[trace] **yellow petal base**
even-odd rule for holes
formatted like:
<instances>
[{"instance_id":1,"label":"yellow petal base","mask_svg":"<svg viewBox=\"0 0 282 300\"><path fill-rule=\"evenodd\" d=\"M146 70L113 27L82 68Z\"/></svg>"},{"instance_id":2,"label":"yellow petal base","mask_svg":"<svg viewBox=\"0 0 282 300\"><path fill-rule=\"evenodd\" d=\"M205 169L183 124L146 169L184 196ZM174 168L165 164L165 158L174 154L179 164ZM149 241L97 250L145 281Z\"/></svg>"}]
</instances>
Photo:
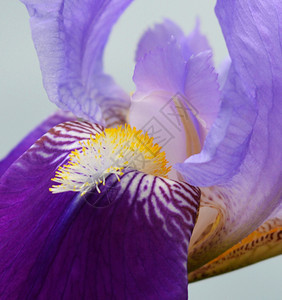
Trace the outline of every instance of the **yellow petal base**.
<instances>
[{"instance_id":1,"label":"yellow petal base","mask_svg":"<svg viewBox=\"0 0 282 300\"><path fill-rule=\"evenodd\" d=\"M224 273L237 269L241 268L260 261L277 255L282 254L282 227L276 227L278 228L273 228L267 231L261 232L259 229L255 231L240 242L210 262L206 264L200 268L188 274L188 278L189 282L191 282L203 279Z\"/></svg>"}]
</instances>

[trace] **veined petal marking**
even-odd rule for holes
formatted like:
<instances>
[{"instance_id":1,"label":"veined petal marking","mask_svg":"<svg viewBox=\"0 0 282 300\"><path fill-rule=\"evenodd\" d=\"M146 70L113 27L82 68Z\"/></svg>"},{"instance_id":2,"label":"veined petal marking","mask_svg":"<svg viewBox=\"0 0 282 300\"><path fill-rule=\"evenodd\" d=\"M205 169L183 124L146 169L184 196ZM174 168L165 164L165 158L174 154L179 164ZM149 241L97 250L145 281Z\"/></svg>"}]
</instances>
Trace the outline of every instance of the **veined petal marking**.
<instances>
[{"instance_id":1,"label":"veined petal marking","mask_svg":"<svg viewBox=\"0 0 282 300\"><path fill-rule=\"evenodd\" d=\"M54 178L51 179L61 185L54 185L49 189L53 193L59 193L69 191L78 191L83 195L95 188L100 193L99 184L105 185L105 179L111 174L115 174L118 180L123 174L125 170L130 169L137 170L146 173L165 177L171 168L166 166L167 162L165 152L161 151L161 147L157 144L153 142L153 138L146 133L143 134L142 130L136 130L136 128L126 124L124 127L120 126L116 128L107 128L101 133L93 137L91 134L89 139L80 143L81 149L72 151L69 155L68 163L59 167Z\"/></svg>"},{"instance_id":2,"label":"veined petal marking","mask_svg":"<svg viewBox=\"0 0 282 300\"><path fill-rule=\"evenodd\" d=\"M44 158L48 159L50 164L56 162L58 155L58 151L62 152L65 156L72 150L78 149L82 146L78 143L84 140L89 139L90 135L94 136L101 133L103 131L103 127L97 124L87 122L75 121L68 122L62 123L53 128L49 131L30 148L28 152L30 159L37 159L37 156L45 156Z\"/></svg>"},{"instance_id":3,"label":"veined petal marking","mask_svg":"<svg viewBox=\"0 0 282 300\"><path fill-rule=\"evenodd\" d=\"M129 171L123 175L119 183L113 174L106 179L106 186L101 186L101 195L95 190L82 197L72 193L52 194L45 188L39 193L42 188L41 180L36 181L29 194L23 194L21 189L14 191L12 186L0 185L0 192L6 205L1 209L4 224L1 239L9 242L9 248L0 247L2 268L0 290L1 295L4 299L28 297L34 299L54 299L58 296L62 299L174 299L187 299L187 256L188 244L197 214L200 195L200 190L186 183L178 182L134 171ZM113 201L105 210L89 206L108 202L107 195L110 186L113 190ZM20 177L29 187L30 178L21 173ZM144 202L148 203L150 217L152 222L148 222L148 214L144 208ZM144 199L142 191L145 189L149 191L149 196ZM17 214L18 222L13 222L12 211ZM28 235L22 233L22 227L28 228ZM45 179L44 188L48 184ZM156 205L152 205L152 198ZM177 194L177 200L173 198Z\"/></svg>"},{"instance_id":4,"label":"veined petal marking","mask_svg":"<svg viewBox=\"0 0 282 300\"><path fill-rule=\"evenodd\" d=\"M170 211L170 213L178 216L186 225L190 226L195 222L191 219L189 220L183 215L188 205L195 208L194 213L197 214L197 197L199 197L199 189L195 188L184 182L173 181L168 179L140 173L135 174L133 170L127 173L127 177L131 179L131 182L128 178L127 180L121 178L122 191L128 190L130 194L142 195L140 207L135 206L134 214L137 218L145 213L146 218L148 222L154 225L151 221L156 218L161 222L164 230L170 237L177 232L182 233L178 225L174 225L166 218L167 216L163 212L163 208ZM183 240L187 237L182 236Z\"/></svg>"},{"instance_id":5,"label":"veined petal marking","mask_svg":"<svg viewBox=\"0 0 282 300\"><path fill-rule=\"evenodd\" d=\"M282 225L280 219L278 223L276 220L271 220L266 222L255 231L240 242L219 256L203 266L188 274L189 282L191 282L217 275L237 269L277 255L282 254Z\"/></svg>"}]
</instances>

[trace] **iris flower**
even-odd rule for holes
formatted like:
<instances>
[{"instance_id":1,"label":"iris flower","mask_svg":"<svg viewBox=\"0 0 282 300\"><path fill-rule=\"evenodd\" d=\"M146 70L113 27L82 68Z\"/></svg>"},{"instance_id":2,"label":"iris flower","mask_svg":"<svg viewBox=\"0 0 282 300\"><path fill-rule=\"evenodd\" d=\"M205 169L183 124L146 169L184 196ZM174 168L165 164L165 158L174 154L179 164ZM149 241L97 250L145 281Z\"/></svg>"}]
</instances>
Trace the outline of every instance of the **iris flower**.
<instances>
[{"instance_id":1,"label":"iris flower","mask_svg":"<svg viewBox=\"0 0 282 300\"><path fill-rule=\"evenodd\" d=\"M281 185L282 141L281 137L282 59L282 3L277 0L217 0L216 11L230 55L230 60L219 78L213 66L211 50L205 37L200 33L198 24L190 35L186 36L178 26L167 20L144 33L138 45L136 53L136 65L133 78L137 90L132 96L125 93L103 69L103 53L111 28L132 0L45 1L22 0L29 12L33 39L39 59L45 88L49 97L60 109L26 137L1 163L0 193L1 197L0 289L1 299L187 299L187 281L194 281L238 268L281 253L282 218Z\"/></svg>"}]
</instances>

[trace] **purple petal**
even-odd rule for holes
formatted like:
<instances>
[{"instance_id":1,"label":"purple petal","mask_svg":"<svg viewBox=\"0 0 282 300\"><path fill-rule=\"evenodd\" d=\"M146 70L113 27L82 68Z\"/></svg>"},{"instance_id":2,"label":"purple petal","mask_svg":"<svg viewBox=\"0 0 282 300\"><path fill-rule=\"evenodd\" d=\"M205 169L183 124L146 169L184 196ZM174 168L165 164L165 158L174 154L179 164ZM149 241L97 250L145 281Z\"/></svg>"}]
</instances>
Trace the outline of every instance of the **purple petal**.
<instances>
[{"instance_id":1,"label":"purple petal","mask_svg":"<svg viewBox=\"0 0 282 300\"><path fill-rule=\"evenodd\" d=\"M222 61L221 62L217 69L218 73L218 82L220 86L221 89L223 89L228 78L229 70L230 72L231 60L229 56Z\"/></svg>"},{"instance_id":2,"label":"purple petal","mask_svg":"<svg viewBox=\"0 0 282 300\"><path fill-rule=\"evenodd\" d=\"M4 299L13 299L17 296L22 299L26 297L20 297L19 292L26 280L33 264L37 258L34 254L39 254L49 234L52 235L52 228L56 222L61 222L60 217L67 213L72 208L69 202L73 197L73 193L65 193L55 197L50 193L48 188L51 186L51 180L57 167L64 162L70 151L74 150L81 147L78 142L89 138L90 134L94 135L101 132L102 128L100 126L84 122L66 122L53 128L41 138L8 169L1 178L0 183L0 196L1 200L0 211L0 222L1 226L0 235L0 250L1 254L0 263L1 297ZM9 280L11 284L7 284Z\"/></svg>"},{"instance_id":3,"label":"purple petal","mask_svg":"<svg viewBox=\"0 0 282 300\"><path fill-rule=\"evenodd\" d=\"M57 112L53 114L44 121L37 127L32 131L13 149L4 159L0 161L0 178L4 173L14 161L20 157L32 144L50 129L56 125L63 122L74 120L76 118L73 114L61 111L57 111Z\"/></svg>"},{"instance_id":4,"label":"purple petal","mask_svg":"<svg viewBox=\"0 0 282 300\"><path fill-rule=\"evenodd\" d=\"M189 240L193 229L199 202L199 189L192 187L187 184L156 177L133 171L126 172L118 183L115 176L108 177L105 186L101 186L101 195L96 190L83 197L71 192L53 195L47 189L52 185L50 179L54 174L54 168L63 162L67 153L91 132L99 132L101 128L87 123L70 122L57 126L45 135L16 162L9 169L2 178L0 184L1 205L0 214L1 231L0 254L0 288L3 299L25 298L36 299L110 299L187 299L187 254Z\"/></svg>"},{"instance_id":5,"label":"purple petal","mask_svg":"<svg viewBox=\"0 0 282 300\"><path fill-rule=\"evenodd\" d=\"M232 61L228 78L222 93L223 102L220 113L208 137L203 151L199 154L188 159L186 164L177 166L187 177L191 183L206 186L225 182L238 172L247 153L253 152L261 156L255 164L260 165L269 155L270 151L280 153L279 149L282 141L277 138L281 128L281 120L279 116L281 112L280 97L282 87L281 82L281 54L279 34L281 27L278 19L271 20L281 5L277 3L265 4L260 1L256 4L244 3L236 1L231 5L234 10L234 16L226 4L218 3L217 11L223 30ZM281 163L281 155L273 155L273 159ZM263 24L258 23L263 19ZM254 16L251 12L256 12ZM238 22L242 19L242 23Z\"/></svg>"},{"instance_id":6,"label":"purple petal","mask_svg":"<svg viewBox=\"0 0 282 300\"><path fill-rule=\"evenodd\" d=\"M189 34L184 42L189 50L195 55L196 54L201 53L199 52L209 51L212 49L211 48L207 39L200 31L200 21L197 17L195 29Z\"/></svg>"},{"instance_id":7,"label":"purple petal","mask_svg":"<svg viewBox=\"0 0 282 300\"><path fill-rule=\"evenodd\" d=\"M133 78L136 85L136 92L132 98L136 101L142 101L146 97L151 96L152 106L154 99L154 94L162 92L167 93L166 100L163 104L164 107L168 101L177 94L181 94L183 98L186 98L186 109L189 110L191 105L194 109L193 114L196 119L199 118L201 123L204 123L205 130L208 130L217 115L220 103L219 100L219 87L217 83L217 75L214 71L211 52L207 51L196 54L191 56L192 51L188 57L185 52L190 41L182 36L180 43L177 39L182 33L177 33L174 27L169 32L170 26L176 26L172 23L164 23L163 25L159 25L153 30L147 32L141 40L138 51L144 53L146 49L153 46L153 39L156 43L160 43L160 47L156 46L137 61ZM197 37L198 29L192 34ZM192 36L189 40L193 40Z\"/></svg>"},{"instance_id":8,"label":"purple petal","mask_svg":"<svg viewBox=\"0 0 282 300\"><path fill-rule=\"evenodd\" d=\"M196 111L195 113L197 118L201 119L205 124L205 128L209 129L213 123L216 116L217 116L220 104L219 97L219 87L217 83L217 75L214 71L212 60L212 56L211 52L202 52L197 55L190 58L187 63L186 70L186 74L184 90L184 94L187 100L192 107L195 107Z\"/></svg>"},{"instance_id":9,"label":"purple petal","mask_svg":"<svg viewBox=\"0 0 282 300\"><path fill-rule=\"evenodd\" d=\"M118 108L123 107L120 113L124 116L129 106L129 97L114 82L110 77L104 74L102 61L104 48L112 27L120 15L132 0L96 1L86 1L56 0L51 3L45 1L21 0L27 7L31 17L30 21L34 43L38 54L44 84L50 100L65 110L69 110L78 116L94 121L101 117L101 113L109 104L118 103Z\"/></svg>"},{"instance_id":10,"label":"purple petal","mask_svg":"<svg viewBox=\"0 0 282 300\"><path fill-rule=\"evenodd\" d=\"M136 92L133 98L137 100L141 99L152 92L161 91L169 91L172 97L176 92L182 92L185 79L185 71L186 63L182 55L181 49L174 39L162 48L158 48L148 53L136 63L133 79L136 85Z\"/></svg>"},{"instance_id":11,"label":"purple petal","mask_svg":"<svg viewBox=\"0 0 282 300\"><path fill-rule=\"evenodd\" d=\"M137 62L134 77L137 88L131 108L129 116L130 124L148 131L150 135L154 137L164 150L170 163L180 163L193 154L200 152L202 143L208 130L217 114L219 106L219 94L217 80L217 76L212 65L210 52L204 52L191 57L187 62L182 54L182 50L176 42L172 41L165 47L150 52ZM178 178L174 176L172 178Z\"/></svg>"},{"instance_id":12,"label":"purple petal","mask_svg":"<svg viewBox=\"0 0 282 300\"><path fill-rule=\"evenodd\" d=\"M200 31L200 22L197 18L195 29L186 37L184 33L179 26L170 20L166 19L162 24L156 24L153 28L146 31L140 40L137 48L135 60L137 61L142 58L147 54L152 51L165 47L171 42L176 41L180 46L182 50L182 54L187 60L192 55L196 55L202 52L211 50L207 39Z\"/></svg>"},{"instance_id":13,"label":"purple petal","mask_svg":"<svg viewBox=\"0 0 282 300\"><path fill-rule=\"evenodd\" d=\"M229 50L232 63L228 78L223 91L223 102L221 111L208 137L203 150L199 155L192 156L184 163L175 167L185 175L190 183L207 186L217 184L222 184L209 190L203 189L206 198L211 200L206 205L216 208L219 213L218 226L213 227L212 232L209 236L201 237L201 241L194 250L190 252L193 268L199 267L199 262L204 262L213 258L251 233L263 223L281 202L282 162L282 139L280 138L282 130L281 110L282 86L282 56L280 35L282 20L281 14L277 13L282 11L282 5L280 1L241 1L219 1L216 9ZM203 249L209 249L208 254L204 254Z\"/></svg>"},{"instance_id":14,"label":"purple petal","mask_svg":"<svg viewBox=\"0 0 282 300\"><path fill-rule=\"evenodd\" d=\"M237 173L241 164L245 157L253 131L253 127L257 116L257 107L253 104L252 100L247 98L240 90L236 81L238 80L238 73L231 67L229 71L228 79L222 92L223 99L219 114L212 127L206 139L202 152L190 157L183 163L175 165L174 168L186 176L187 180L193 184L197 184L201 186L208 186L225 183Z\"/></svg>"},{"instance_id":15,"label":"purple petal","mask_svg":"<svg viewBox=\"0 0 282 300\"><path fill-rule=\"evenodd\" d=\"M185 36L181 29L174 23L170 20L166 19L163 23L155 25L153 29L147 30L141 38L138 44L135 60L137 61L143 58L146 54L159 48L163 48L168 44L173 41L177 41L179 42L183 40Z\"/></svg>"}]
</instances>

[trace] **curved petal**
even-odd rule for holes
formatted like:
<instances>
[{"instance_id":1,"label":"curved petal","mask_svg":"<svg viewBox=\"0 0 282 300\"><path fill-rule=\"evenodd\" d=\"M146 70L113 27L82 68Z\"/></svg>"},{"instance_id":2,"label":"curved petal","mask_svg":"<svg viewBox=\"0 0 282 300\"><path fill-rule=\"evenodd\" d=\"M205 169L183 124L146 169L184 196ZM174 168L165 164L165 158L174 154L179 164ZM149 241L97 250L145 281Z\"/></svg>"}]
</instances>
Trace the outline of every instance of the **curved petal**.
<instances>
[{"instance_id":1,"label":"curved petal","mask_svg":"<svg viewBox=\"0 0 282 300\"><path fill-rule=\"evenodd\" d=\"M164 149L170 163L181 162L193 154L200 152L201 147L207 131L216 116L219 105L219 94L217 80L217 76L214 71L210 52L193 53L189 48L190 44L195 46L197 40L202 41L199 49L204 47L203 38L200 34L198 24L192 34L186 38L180 29L170 21L165 22L146 32L139 43L137 53L138 60L135 68L134 79L137 89L133 96L133 100L129 116L130 124L147 131ZM175 171L171 171L168 177L178 179L178 175ZM175 147L176 143L180 147Z\"/></svg>"},{"instance_id":2,"label":"curved petal","mask_svg":"<svg viewBox=\"0 0 282 300\"><path fill-rule=\"evenodd\" d=\"M200 32L200 20L201 19L197 18L195 27L193 31L187 36L186 40L183 41L186 46L194 55L199 53L201 52L208 51L212 50L207 39L207 37Z\"/></svg>"},{"instance_id":3,"label":"curved petal","mask_svg":"<svg viewBox=\"0 0 282 300\"><path fill-rule=\"evenodd\" d=\"M222 61L221 62L218 67L217 72L218 70L218 82L221 90L222 89L223 89L227 80L231 64L231 60L229 56Z\"/></svg>"},{"instance_id":4,"label":"curved petal","mask_svg":"<svg viewBox=\"0 0 282 300\"><path fill-rule=\"evenodd\" d=\"M121 299L187 299L187 258L188 244L197 214L200 194L199 189L182 182L177 182L133 171L129 171L121 177L120 183L114 175L107 177L105 186L102 185L100 194L95 190L82 197L73 192L58 194L51 194L48 189L51 185L50 179L54 174L54 168L63 162L65 156L77 143L91 133L100 132L101 128L92 124L79 122L69 122L55 127L39 140L5 173L0 182L0 194L1 198L0 217L1 228L0 235L0 288L3 299L19 298L44 299L106 299L110 298Z\"/></svg>"},{"instance_id":5,"label":"curved petal","mask_svg":"<svg viewBox=\"0 0 282 300\"><path fill-rule=\"evenodd\" d=\"M277 209L268 220L264 222L261 226L252 233L237 244L210 262L188 274L189 282L203 279L238 269L246 266L277 255L282 254L282 202Z\"/></svg>"},{"instance_id":6,"label":"curved petal","mask_svg":"<svg viewBox=\"0 0 282 300\"><path fill-rule=\"evenodd\" d=\"M175 23L170 20L166 19L163 23L154 25L154 28L148 30L144 33L139 42L137 47L135 59L137 61L143 58L146 54L159 48L163 48L164 47L171 42L175 40L179 42L179 41L183 40L185 36L182 30Z\"/></svg>"},{"instance_id":7,"label":"curved petal","mask_svg":"<svg viewBox=\"0 0 282 300\"><path fill-rule=\"evenodd\" d=\"M28 276L30 269L34 263L36 258L33 254L39 253L44 244L46 238L54 225L64 212L67 214L72 208L69 203L73 197L73 193L68 193L60 194L54 201L54 196L50 193L48 188L51 186L51 180L57 167L64 162L70 152L80 147L79 142L83 140L88 139L90 134L94 135L101 132L102 127L92 124L84 122L67 122L56 126L43 136L16 161L11 166L0 179L0 196L1 200L0 209L0 250L1 254L0 263L1 297L4 299L16 298L16 294L21 299L25 298L18 295L20 286L24 283ZM10 277L10 285L6 283ZM14 259L17 263L13 264Z\"/></svg>"},{"instance_id":8,"label":"curved petal","mask_svg":"<svg viewBox=\"0 0 282 300\"><path fill-rule=\"evenodd\" d=\"M222 93L223 103L218 117L208 136L203 150L200 154L187 159L186 164L177 165L176 169L184 173L191 183L203 186L225 183L238 172L248 152L259 151L258 144L265 148L262 154L268 155L271 148L274 154L281 146L281 140L274 137L279 135L281 127L281 107L280 103L281 91L281 56L280 39L281 24L278 12L281 8L279 2L273 0L267 4L259 1L255 4L240 1L230 2L219 1L216 9L230 54L232 62L226 83ZM274 159L280 162L280 155L273 155ZM262 156L258 161L263 161Z\"/></svg>"},{"instance_id":9,"label":"curved petal","mask_svg":"<svg viewBox=\"0 0 282 300\"><path fill-rule=\"evenodd\" d=\"M186 37L184 33L179 26L167 18L166 20L159 24L156 24L153 28L146 31L141 38L138 44L135 59L137 61L143 58L147 54L152 51L165 47L171 42L176 41L180 46L182 50L182 54L185 59L189 59L192 55L196 55L201 52L210 51L212 47L210 47L207 39L200 31L200 23L199 19L197 19L195 27L193 31Z\"/></svg>"},{"instance_id":10,"label":"curved petal","mask_svg":"<svg viewBox=\"0 0 282 300\"><path fill-rule=\"evenodd\" d=\"M50 100L58 105L62 109L71 111L76 115L96 122L101 117L101 113L105 110L104 106L108 107L118 103L117 110L122 106L120 113L124 119L130 103L128 95L119 88L110 77L104 74L102 61L104 48L113 25L124 10L132 0L95 1L57 0L46 3L47 1L21 0L27 7L31 18L30 20L33 38L39 59L45 87Z\"/></svg>"},{"instance_id":11,"label":"curved petal","mask_svg":"<svg viewBox=\"0 0 282 300\"><path fill-rule=\"evenodd\" d=\"M162 48L156 49L147 54L137 62L134 75L134 78L137 88L130 111L129 117L130 123L138 128L142 128L155 138L157 142L161 144L167 155L168 160L172 163L182 162L191 155L200 152L202 143L208 130L216 115L219 104L219 96L217 78L212 65L210 52L203 52L190 58L187 62L182 54L182 49L174 40ZM176 175L171 173L170 178L177 178ZM174 147L176 143L179 147Z\"/></svg>"},{"instance_id":12,"label":"curved petal","mask_svg":"<svg viewBox=\"0 0 282 300\"><path fill-rule=\"evenodd\" d=\"M237 173L247 153L255 121L257 117L257 109L252 100L245 96L239 88L237 83L238 77L238 73L231 67L229 71L227 81L222 92L223 101L217 118L208 134L201 152L186 159L184 163L177 164L173 167L185 176L188 182L202 186L209 186L226 183Z\"/></svg>"},{"instance_id":13,"label":"curved petal","mask_svg":"<svg viewBox=\"0 0 282 300\"><path fill-rule=\"evenodd\" d=\"M219 104L219 94L216 74L211 60L212 56L210 52L204 52L192 57L186 62L181 54L181 50L176 43L171 43L164 48L151 52L136 64L134 79L137 87L137 91L134 95L134 100L141 101L146 97L150 96L152 104L154 106L154 95L157 92L166 92L167 94L163 101L163 107L170 101L173 96L180 95L185 99L187 111L190 111L206 130L210 128L218 112ZM133 107L130 112L131 114L135 113Z\"/></svg>"},{"instance_id":14,"label":"curved petal","mask_svg":"<svg viewBox=\"0 0 282 300\"><path fill-rule=\"evenodd\" d=\"M282 56L280 35L282 22L281 15L276 12L282 10L282 4L278 1L238 1L219 1L216 9L228 46L232 63L227 82L223 90L223 105L218 118L208 137L203 151L177 167L188 179L190 183L202 185L222 184L219 186L202 190L205 195L203 205L214 208L219 212L214 224L208 231L202 230L202 236L198 236L197 241L191 251L190 264L195 269L200 266L199 262L204 263L214 258L244 238L260 226L281 203L282 161L282 142L280 135L282 128L281 116L282 78ZM201 219L201 210L198 218Z\"/></svg>"},{"instance_id":15,"label":"curved petal","mask_svg":"<svg viewBox=\"0 0 282 300\"><path fill-rule=\"evenodd\" d=\"M75 120L77 118L73 114L61 111L57 111L49 117L44 121L37 127L32 131L13 149L4 159L0 161L0 178L4 173L14 161L20 157L28 148L32 146L33 143L43 135L50 129L55 126L63 122Z\"/></svg>"},{"instance_id":16,"label":"curved petal","mask_svg":"<svg viewBox=\"0 0 282 300\"><path fill-rule=\"evenodd\" d=\"M164 23L156 25L154 29L148 30L143 36L138 44L137 55L137 62L133 78L137 88L136 92L133 96L133 100L139 101L153 92L164 91L168 92L170 97L177 93L183 94L196 109L201 118L205 121L207 127L209 128L218 112L219 104L219 97L217 80L217 76L214 70L213 63L211 59L212 55L210 51L203 51L207 46L205 38L200 34L198 22L195 30L186 38L181 30L173 22L166 20ZM211 112L208 115L212 117L208 118L203 110L207 110L207 106ZM197 49L202 52L193 52ZM195 45L199 42L198 49ZM193 47L193 51L188 49Z\"/></svg>"},{"instance_id":17,"label":"curved petal","mask_svg":"<svg viewBox=\"0 0 282 300\"><path fill-rule=\"evenodd\" d=\"M219 86L217 82L217 75L214 70L211 51L206 51L192 57L187 61L186 70L186 76L184 90L184 94L187 99L193 108L194 106L196 110L195 115L199 119L206 130L209 130L214 121L215 117L217 116L220 104L219 95Z\"/></svg>"},{"instance_id":18,"label":"curved petal","mask_svg":"<svg viewBox=\"0 0 282 300\"><path fill-rule=\"evenodd\" d=\"M172 40L161 48L156 48L148 53L136 63L133 79L136 85L136 91L132 99L137 101L154 91L168 91L172 95L177 92L182 92L185 80L185 69L186 63L182 55L182 51L176 40Z\"/></svg>"}]
</instances>

